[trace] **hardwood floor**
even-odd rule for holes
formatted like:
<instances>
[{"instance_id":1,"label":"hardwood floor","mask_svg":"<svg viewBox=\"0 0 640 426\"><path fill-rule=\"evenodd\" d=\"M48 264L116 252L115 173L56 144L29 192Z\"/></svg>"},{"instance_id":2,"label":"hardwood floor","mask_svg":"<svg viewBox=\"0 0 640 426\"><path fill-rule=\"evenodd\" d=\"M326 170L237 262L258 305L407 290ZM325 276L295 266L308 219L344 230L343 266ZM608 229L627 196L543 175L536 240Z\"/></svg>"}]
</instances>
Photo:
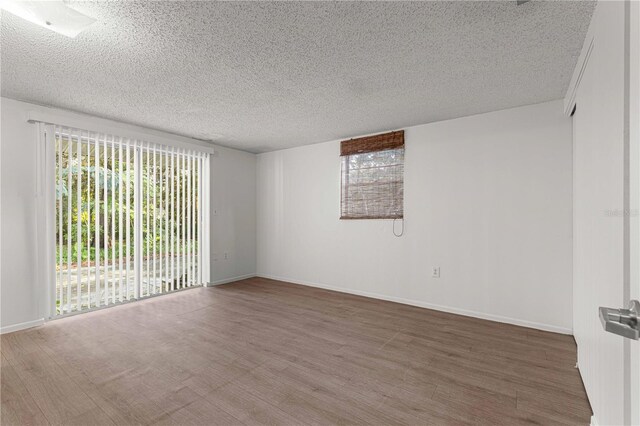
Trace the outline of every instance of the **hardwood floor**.
<instances>
[{"instance_id":1,"label":"hardwood floor","mask_svg":"<svg viewBox=\"0 0 640 426\"><path fill-rule=\"evenodd\" d=\"M1 339L2 368L1 373L2 425L23 424L89 425L94 424L193 424L197 425L272 424L411 424L589 424L591 412L575 363L576 348L572 337L265 279L255 278L213 288L200 288L51 322L36 328L4 335Z\"/></svg>"}]
</instances>

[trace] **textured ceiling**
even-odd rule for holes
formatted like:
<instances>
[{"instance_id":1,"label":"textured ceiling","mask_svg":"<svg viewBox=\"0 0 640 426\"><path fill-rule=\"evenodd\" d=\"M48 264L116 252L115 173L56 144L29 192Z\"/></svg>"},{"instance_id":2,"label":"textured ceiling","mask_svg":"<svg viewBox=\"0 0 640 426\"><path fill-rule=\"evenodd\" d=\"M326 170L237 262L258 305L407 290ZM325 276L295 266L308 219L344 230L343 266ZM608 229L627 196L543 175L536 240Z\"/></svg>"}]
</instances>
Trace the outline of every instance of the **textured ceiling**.
<instances>
[{"instance_id":1,"label":"textured ceiling","mask_svg":"<svg viewBox=\"0 0 640 426\"><path fill-rule=\"evenodd\" d=\"M497 2L206 2L198 1L163 2L71 1L71 6L99 21L73 40L2 13L1 38L1 96L78 111L202 139L245 150L260 152L348 137L561 98L568 85L595 3L582 1L535 1L517 7L515 1Z\"/></svg>"}]
</instances>

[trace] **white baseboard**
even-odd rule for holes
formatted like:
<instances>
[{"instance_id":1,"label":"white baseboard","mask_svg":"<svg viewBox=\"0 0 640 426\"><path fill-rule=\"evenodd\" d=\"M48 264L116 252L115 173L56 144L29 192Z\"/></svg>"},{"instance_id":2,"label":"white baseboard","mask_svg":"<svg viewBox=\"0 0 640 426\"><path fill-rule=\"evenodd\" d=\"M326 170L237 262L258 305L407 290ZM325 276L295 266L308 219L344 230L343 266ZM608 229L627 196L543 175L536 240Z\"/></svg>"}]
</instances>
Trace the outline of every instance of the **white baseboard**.
<instances>
[{"instance_id":1,"label":"white baseboard","mask_svg":"<svg viewBox=\"0 0 640 426\"><path fill-rule=\"evenodd\" d=\"M561 327L518 319L445 306L385 295L369 292L347 289L301 280L263 274L249 274L215 281L206 286L214 286L233 282L255 277L260 277L329 290L383 300L440 311L510 324L547 331L572 335L572 330ZM36 320L0 327L0 334L9 333L41 325L45 322L43 318ZM597 425L596 418L592 416L591 425Z\"/></svg>"},{"instance_id":2,"label":"white baseboard","mask_svg":"<svg viewBox=\"0 0 640 426\"><path fill-rule=\"evenodd\" d=\"M30 328L44 324L44 319L39 319L37 320L29 321L12 325L0 327L0 334L4 334L13 332L25 329Z\"/></svg>"},{"instance_id":3,"label":"white baseboard","mask_svg":"<svg viewBox=\"0 0 640 426\"><path fill-rule=\"evenodd\" d=\"M596 418L595 415L592 415L590 421L590 426L599 426L599 423L598 423Z\"/></svg>"},{"instance_id":4,"label":"white baseboard","mask_svg":"<svg viewBox=\"0 0 640 426\"><path fill-rule=\"evenodd\" d=\"M363 291L341 288L322 284L282 277L263 274L259 273L255 276L259 277L281 281L345 293L378 299L419 307L450 313L471 317L521 326L546 331L571 335L573 334L572 329L541 323L496 315L435 304L419 301L384 295Z\"/></svg>"},{"instance_id":5,"label":"white baseboard","mask_svg":"<svg viewBox=\"0 0 640 426\"><path fill-rule=\"evenodd\" d=\"M238 281L245 279L252 278L258 276L255 274L246 274L248 275L244 275L225 279L215 281L206 285L208 287L215 286L219 285L233 282Z\"/></svg>"}]
</instances>

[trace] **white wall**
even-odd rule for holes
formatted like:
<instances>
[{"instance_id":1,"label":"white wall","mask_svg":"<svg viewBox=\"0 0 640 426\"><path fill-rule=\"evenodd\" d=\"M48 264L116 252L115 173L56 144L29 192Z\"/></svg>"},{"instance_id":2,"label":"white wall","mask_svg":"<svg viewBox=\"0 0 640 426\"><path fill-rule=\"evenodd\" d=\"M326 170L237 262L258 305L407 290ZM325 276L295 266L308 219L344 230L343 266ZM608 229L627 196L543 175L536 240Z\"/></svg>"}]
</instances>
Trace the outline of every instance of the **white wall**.
<instances>
[{"instance_id":1,"label":"white wall","mask_svg":"<svg viewBox=\"0 0 640 426\"><path fill-rule=\"evenodd\" d=\"M45 111L63 116L115 124L120 127L163 137L174 137L164 133L67 112L2 98L1 103L0 158L0 193L1 203L0 236L0 326L6 331L41 320L41 287L36 281L36 272L33 261L36 250L35 241L36 126L26 122L28 111ZM212 261L212 282L219 282L255 274L255 223L255 170L256 158L254 154L216 146L216 152L212 158L211 169L212 204L219 213L211 218L211 252L229 252L228 260Z\"/></svg>"},{"instance_id":2,"label":"white wall","mask_svg":"<svg viewBox=\"0 0 640 426\"><path fill-rule=\"evenodd\" d=\"M212 159L212 181L211 210L212 246L211 253L212 281L215 285L255 275L256 271L256 154L249 153L222 147L217 147L216 153Z\"/></svg>"},{"instance_id":3,"label":"white wall","mask_svg":"<svg viewBox=\"0 0 640 426\"><path fill-rule=\"evenodd\" d=\"M546 103L406 128L405 190L405 235L399 239L392 235L392 221L371 220L339 221L340 187L339 141L335 141L257 155L258 219L258 275L386 299L544 329L570 333L572 328L572 140L571 120L562 114L562 102ZM430 278L431 266L441 266L441 279Z\"/></svg>"},{"instance_id":4,"label":"white wall","mask_svg":"<svg viewBox=\"0 0 640 426\"><path fill-rule=\"evenodd\" d=\"M0 145L0 193L1 201L0 222L2 238L0 242L0 323L3 329L8 326L35 321L41 318L38 307L39 297L36 278L37 272L32 260L36 249L35 241L36 207L35 191L36 181L36 127L27 123L25 113L19 105L1 98L1 112Z\"/></svg>"}]
</instances>

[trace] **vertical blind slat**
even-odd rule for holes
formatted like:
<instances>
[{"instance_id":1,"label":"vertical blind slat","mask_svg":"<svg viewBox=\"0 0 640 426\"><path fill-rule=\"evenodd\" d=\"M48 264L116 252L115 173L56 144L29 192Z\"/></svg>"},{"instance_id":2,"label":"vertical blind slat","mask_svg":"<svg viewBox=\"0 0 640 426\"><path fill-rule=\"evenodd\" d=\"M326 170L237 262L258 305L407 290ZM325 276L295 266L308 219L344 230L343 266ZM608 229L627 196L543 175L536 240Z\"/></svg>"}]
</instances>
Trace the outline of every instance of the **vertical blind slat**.
<instances>
[{"instance_id":1,"label":"vertical blind slat","mask_svg":"<svg viewBox=\"0 0 640 426\"><path fill-rule=\"evenodd\" d=\"M184 188L184 151L181 150L180 161L180 166L179 166L181 173L179 174L180 194L180 209L179 214L180 222L179 239L180 243L179 244L180 274L180 288L185 288L184 275L185 271L184 244L184 221L185 217L184 212L184 201L185 197Z\"/></svg>"},{"instance_id":2,"label":"vertical blind slat","mask_svg":"<svg viewBox=\"0 0 640 426\"><path fill-rule=\"evenodd\" d=\"M175 200L177 196L176 185L176 179L175 175L176 163L175 150L176 149L172 148L171 163L172 163L171 170L171 204L170 208L172 220L171 223L171 264L172 262L171 270L172 268L171 277L171 289L173 292L176 288L176 281L177 277L176 270L175 247L176 239L175 231L176 227L175 225L176 221L175 209Z\"/></svg>"},{"instance_id":3,"label":"vertical blind slat","mask_svg":"<svg viewBox=\"0 0 640 426\"><path fill-rule=\"evenodd\" d=\"M116 282L115 280L116 276L115 272L116 262L116 251L114 246L116 239L115 233L116 227L115 204L114 196L116 187L115 170L116 170L115 163L115 136L111 136L111 141L111 212L111 221L110 225L111 229L111 274L110 278L111 286L111 303L115 303L116 299Z\"/></svg>"},{"instance_id":4,"label":"vertical blind slat","mask_svg":"<svg viewBox=\"0 0 640 426\"><path fill-rule=\"evenodd\" d=\"M150 189L149 180L149 176L147 176L145 187L146 208L145 225L145 233L146 251L142 261L146 260L145 264L146 266L146 281L147 285L146 290L146 295L150 295L150 276L149 251L150 253L149 237L150 233L149 232L150 224L149 217L149 193ZM148 142L145 146L146 166L146 170L149 170L150 161L149 154L149 147Z\"/></svg>"},{"instance_id":5,"label":"vertical blind slat","mask_svg":"<svg viewBox=\"0 0 640 426\"><path fill-rule=\"evenodd\" d=\"M192 175L194 163L193 162L193 151L189 155L189 163L188 167L189 173L187 173L188 178L189 182L188 186L189 190L187 193L189 196L189 212L188 216L189 220L188 226L189 231L189 235L187 239L189 240L189 250L187 255L189 256L189 285L196 284L193 275L193 268L194 264L193 259L193 215L195 212L193 209L193 177Z\"/></svg>"},{"instance_id":6,"label":"vertical blind slat","mask_svg":"<svg viewBox=\"0 0 640 426\"><path fill-rule=\"evenodd\" d=\"M189 277L188 273L189 269L189 251L188 228L188 161L189 155L188 151L185 151L183 159L183 171L185 172L183 175L183 192L184 196L183 205L183 259L184 257L183 266L183 282L185 287L189 287Z\"/></svg>"},{"instance_id":7,"label":"vertical blind slat","mask_svg":"<svg viewBox=\"0 0 640 426\"><path fill-rule=\"evenodd\" d=\"M157 174L157 164L156 155L157 153L154 145L153 154L153 165L152 169L153 183L152 187L153 189L153 285L153 293L156 294L156 281L157 277L156 264L156 245L157 217L157 207L156 202L157 182L156 178Z\"/></svg>"},{"instance_id":8,"label":"vertical blind slat","mask_svg":"<svg viewBox=\"0 0 640 426\"><path fill-rule=\"evenodd\" d=\"M200 210L197 208L198 198L198 181L197 176L198 165L199 161L197 155L194 158L194 174L193 178L194 182L193 186L194 202L194 218L193 229L195 241L200 241L197 234L198 230L197 224L198 222L197 216ZM198 278L197 262L199 255L198 245L197 242L194 246L194 279L196 284L200 284L201 282Z\"/></svg>"},{"instance_id":9,"label":"vertical blind slat","mask_svg":"<svg viewBox=\"0 0 640 426\"><path fill-rule=\"evenodd\" d=\"M178 150L177 161L177 171L176 182L177 194L176 213L177 223L176 233L177 273L177 282L176 284L177 288L181 288L181 284L182 280L181 277L182 273L181 268L181 222L182 219L181 214L181 172L180 174L181 166L181 161L182 159L181 150Z\"/></svg>"},{"instance_id":10,"label":"vertical blind slat","mask_svg":"<svg viewBox=\"0 0 640 426\"><path fill-rule=\"evenodd\" d=\"M180 173L180 186L181 190L180 192L181 196L180 211L180 232L179 236L180 240L180 247L179 245L181 267L180 271L181 283L181 288L185 288L185 260L184 256L185 248L185 234L184 232L185 228L184 224L185 218L185 204L184 177L184 173ZM181 157L180 166L181 172L184 171L185 157L184 151L181 151Z\"/></svg>"},{"instance_id":11,"label":"vertical blind slat","mask_svg":"<svg viewBox=\"0 0 640 426\"><path fill-rule=\"evenodd\" d=\"M185 173L186 161L186 153L183 149L181 160L181 170L182 172L180 176L181 190L181 243L180 247L181 255L181 272L182 288L186 287L186 259L185 255L186 249L186 236L185 232L186 228L186 212L185 208L186 204L186 186L185 181L186 177Z\"/></svg>"},{"instance_id":12,"label":"vertical blind slat","mask_svg":"<svg viewBox=\"0 0 640 426\"><path fill-rule=\"evenodd\" d=\"M109 290L108 285L108 278L109 274L108 263L108 253L107 249L108 245L108 206L107 202L108 180L108 171L107 164L108 154L107 137L105 133L103 136L103 169L104 173L103 192L103 235L104 235L103 242L104 270L104 281L103 290L104 298L103 303L106 307L108 303L108 294Z\"/></svg>"},{"instance_id":13,"label":"vertical blind slat","mask_svg":"<svg viewBox=\"0 0 640 426\"><path fill-rule=\"evenodd\" d=\"M134 213L134 229L133 233L134 245L134 298L139 298L141 293L140 292L142 267L140 261L142 251L141 230L142 228L140 211L141 209L140 203L142 199L141 194L141 181L140 177L142 173L141 171L142 153L141 146L137 140L134 143L135 148L134 153L134 204L136 207Z\"/></svg>"},{"instance_id":14,"label":"vertical blind slat","mask_svg":"<svg viewBox=\"0 0 640 426\"><path fill-rule=\"evenodd\" d=\"M77 260L76 275L76 309L79 310L81 305L81 281L82 267L81 263L82 257L82 247L81 224L82 207L81 203L82 177L81 166L82 150L81 133L77 139L76 165L77 177L77 195L76 214L77 218L76 223L76 232L77 236L76 241L76 256Z\"/></svg>"},{"instance_id":15,"label":"vertical blind slat","mask_svg":"<svg viewBox=\"0 0 640 426\"><path fill-rule=\"evenodd\" d=\"M197 163L198 171L198 184L197 195L198 199L201 199L202 195L201 191L202 187L201 179L202 173L202 155L198 153L198 159ZM203 261L202 256L202 252L198 244L198 262L197 275L198 283L204 284L202 276L202 265L201 267ZM198 208L198 225L197 229L198 233L198 241L203 241L202 238L201 224L202 222L202 209Z\"/></svg>"},{"instance_id":16,"label":"vertical blind slat","mask_svg":"<svg viewBox=\"0 0 640 426\"><path fill-rule=\"evenodd\" d=\"M170 261L169 255L170 249L169 245L170 239L169 237L170 233L170 211L169 206L170 202L169 173L169 162L170 158L169 156L166 157L165 172L165 186L164 190L166 199L164 210L165 216L165 256L166 278L165 291L169 291L170 284L169 283L171 274L170 273Z\"/></svg>"},{"instance_id":17,"label":"vertical blind slat","mask_svg":"<svg viewBox=\"0 0 640 426\"><path fill-rule=\"evenodd\" d=\"M91 145L87 142L87 151L86 155L87 167L87 186L86 190L87 196L87 225L89 225L91 218L91 207L90 203L91 193L91 150ZM91 250L91 235L87 231L87 256L88 260L87 273L89 278L87 281L87 308L91 308L91 275L92 269L90 252ZM92 134L87 133L89 141Z\"/></svg>"},{"instance_id":18,"label":"vertical blind slat","mask_svg":"<svg viewBox=\"0 0 640 426\"><path fill-rule=\"evenodd\" d=\"M195 242L196 238L195 231L195 224L196 222L195 217L196 211L195 204L196 200L195 193L195 176L194 176L196 164L195 152L194 152L191 159L191 168L190 177L191 183L190 187L191 201L191 237L192 241L191 246L191 269L192 283L197 286L197 282L195 274L195 260L196 246Z\"/></svg>"},{"instance_id":19,"label":"vertical blind slat","mask_svg":"<svg viewBox=\"0 0 640 426\"><path fill-rule=\"evenodd\" d=\"M94 150L95 168L94 172L95 182L94 196L95 202L94 212L95 216L94 226L95 240L95 253L96 269L95 292L96 290L95 299L95 306L100 307L100 283L101 279L100 262L100 234L99 230L100 218L99 192L100 184L99 166L100 154L100 150L99 135L96 133L96 137Z\"/></svg>"},{"instance_id":20,"label":"vertical blind slat","mask_svg":"<svg viewBox=\"0 0 640 426\"><path fill-rule=\"evenodd\" d=\"M123 300L123 233L121 232L122 228L123 216L122 206L123 198L122 188L123 184L123 161L122 138L119 136L118 151L118 220L117 224L118 232L118 268L119 272L118 277L118 298L121 303Z\"/></svg>"},{"instance_id":21,"label":"vertical blind slat","mask_svg":"<svg viewBox=\"0 0 640 426\"><path fill-rule=\"evenodd\" d=\"M130 180L131 178L130 168L131 160L131 148L130 144L131 140L127 137L126 150L126 195L125 210L126 214L125 218L126 222L125 228L126 254L126 284L125 288L126 294L125 300L130 300L130 247L131 243L130 234L130 228L131 222L129 214L130 210L130 200L131 192L130 188L131 184Z\"/></svg>"},{"instance_id":22,"label":"vertical blind slat","mask_svg":"<svg viewBox=\"0 0 640 426\"><path fill-rule=\"evenodd\" d=\"M182 178L183 197L182 206L182 247L183 269L183 288L188 286L188 254L187 225L187 177L186 173L182 173ZM186 172L188 154L185 150L183 153L183 172Z\"/></svg>"},{"instance_id":23,"label":"vertical blind slat","mask_svg":"<svg viewBox=\"0 0 640 426\"><path fill-rule=\"evenodd\" d=\"M188 276L188 285L191 286L193 280L191 268L192 264L191 257L191 237L192 239L191 230L191 190L191 166L192 156L190 151L189 151L187 167L187 182L188 209L187 216L188 220L187 223L188 229L187 242Z\"/></svg>"},{"instance_id":24,"label":"vertical blind slat","mask_svg":"<svg viewBox=\"0 0 640 426\"><path fill-rule=\"evenodd\" d=\"M174 217L173 231L174 233L174 260L175 264L174 277L175 288L179 289L179 217L178 213L179 199L179 174L177 170L179 169L179 152L177 149L174 159L174 170L173 177L174 181L175 193Z\"/></svg>"},{"instance_id":25,"label":"vertical blind slat","mask_svg":"<svg viewBox=\"0 0 640 426\"><path fill-rule=\"evenodd\" d=\"M72 178L72 164L73 146L70 136L67 140L68 157L67 162L67 175L68 179L67 186L67 207L68 211L67 236L67 256L66 260L67 264L67 312L70 312L71 308L71 253L72 227L71 223L72 217Z\"/></svg>"},{"instance_id":26,"label":"vertical blind slat","mask_svg":"<svg viewBox=\"0 0 640 426\"><path fill-rule=\"evenodd\" d=\"M159 164L159 186L160 194L159 201L160 205L159 210L159 218L160 222L159 229L159 252L158 256L159 260L159 273L160 277L159 286L159 292L163 293L165 279L164 278L164 273L163 250L163 246L164 240L163 235L164 221L163 216L164 208L164 160L165 156L161 154Z\"/></svg>"}]
</instances>

